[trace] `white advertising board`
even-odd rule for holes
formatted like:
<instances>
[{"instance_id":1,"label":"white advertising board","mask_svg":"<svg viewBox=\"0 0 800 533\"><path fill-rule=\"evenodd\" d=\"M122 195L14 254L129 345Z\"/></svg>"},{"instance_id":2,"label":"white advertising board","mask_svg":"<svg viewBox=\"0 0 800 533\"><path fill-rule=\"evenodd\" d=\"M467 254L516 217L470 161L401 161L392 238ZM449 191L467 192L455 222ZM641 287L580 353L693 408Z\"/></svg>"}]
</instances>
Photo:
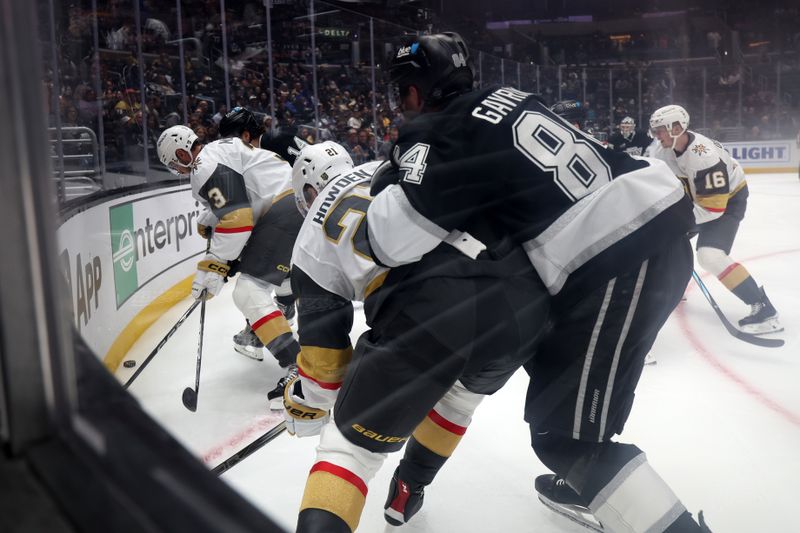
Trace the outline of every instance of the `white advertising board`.
<instances>
[{"instance_id":1,"label":"white advertising board","mask_svg":"<svg viewBox=\"0 0 800 533\"><path fill-rule=\"evenodd\" d=\"M790 140L740 142L727 142L722 144L743 167L745 171L784 172L797 170L800 163L800 149L798 149L796 140Z\"/></svg>"},{"instance_id":2,"label":"white advertising board","mask_svg":"<svg viewBox=\"0 0 800 533\"><path fill-rule=\"evenodd\" d=\"M82 211L62 223L57 232L62 268L69 282L75 326L97 355L103 358L116 338L138 313L160 295L195 271L197 257L204 252L206 241L196 234L196 221L201 209L191 195L190 186L183 185L157 189L111 199Z\"/></svg>"}]
</instances>

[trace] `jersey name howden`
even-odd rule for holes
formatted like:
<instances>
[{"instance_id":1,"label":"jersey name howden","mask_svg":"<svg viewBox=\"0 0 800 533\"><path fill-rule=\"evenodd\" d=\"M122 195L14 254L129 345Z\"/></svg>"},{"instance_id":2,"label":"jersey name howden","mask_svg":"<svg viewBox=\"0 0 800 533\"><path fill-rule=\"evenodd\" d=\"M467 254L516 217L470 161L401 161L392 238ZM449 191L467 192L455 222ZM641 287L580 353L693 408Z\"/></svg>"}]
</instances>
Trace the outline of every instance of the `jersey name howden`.
<instances>
[{"instance_id":1,"label":"jersey name howden","mask_svg":"<svg viewBox=\"0 0 800 533\"><path fill-rule=\"evenodd\" d=\"M510 88L502 88L493 92L481 101L481 105L475 107L472 111L472 116L486 121L494 125L498 124L501 120L515 109L517 105L532 94L527 93Z\"/></svg>"},{"instance_id":2,"label":"jersey name howden","mask_svg":"<svg viewBox=\"0 0 800 533\"><path fill-rule=\"evenodd\" d=\"M371 179L371 173L361 170L359 170L353 173L347 174L336 179L330 186L325 188L325 198L316 212L313 218L313 222L322 225L329 209L336 200L338 195L349 185L358 182Z\"/></svg>"}]
</instances>

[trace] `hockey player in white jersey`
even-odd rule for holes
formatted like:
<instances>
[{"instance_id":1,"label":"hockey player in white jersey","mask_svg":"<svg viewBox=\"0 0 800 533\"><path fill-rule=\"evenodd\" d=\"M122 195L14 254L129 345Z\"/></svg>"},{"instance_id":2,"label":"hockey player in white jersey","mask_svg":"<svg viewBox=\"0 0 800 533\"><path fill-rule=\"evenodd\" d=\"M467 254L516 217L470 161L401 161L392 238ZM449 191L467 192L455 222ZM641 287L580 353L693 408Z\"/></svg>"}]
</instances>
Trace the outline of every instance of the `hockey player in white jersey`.
<instances>
[{"instance_id":1,"label":"hockey player in white jersey","mask_svg":"<svg viewBox=\"0 0 800 533\"><path fill-rule=\"evenodd\" d=\"M292 247L302 220L294 207L291 186L291 167L274 153L254 147L237 138L225 138L203 146L192 130L184 126L173 126L162 133L157 144L158 155L162 163L175 173L190 176L193 196L216 218L208 254L199 262L192 288L192 295L198 299L205 289L208 299L220 291L234 263L238 263L239 278L232 294L235 304L252 326L253 331L281 365L288 373L268 395L278 409L285 382L295 374L295 361L299 348L286 319L273 300L272 291L279 287L288 275Z\"/></svg>"},{"instance_id":2,"label":"hockey player in white jersey","mask_svg":"<svg viewBox=\"0 0 800 533\"><path fill-rule=\"evenodd\" d=\"M275 153L291 165L294 161L294 155L290 152L290 148L294 147L293 136L286 134L274 139L267 134L252 112L244 107L235 107L222 118L219 125L219 132L221 137L239 137L245 144L265 149ZM233 337L234 349L242 354L259 360L263 359L263 344L252 328L248 319L244 328ZM275 302L291 326L294 322L295 313L294 298L291 292L290 281L288 275L279 287L275 289Z\"/></svg>"},{"instance_id":3,"label":"hockey player in white jersey","mask_svg":"<svg viewBox=\"0 0 800 533\"><path fill-rule=\"evenodd\" d=\"M293 169L293 189L297 209L305 218L292 252L292 283L298 296L298 331L302 350L297 359L299 377L286 387L285 416L289 433L303 437L319 434L335 401L353 352L349 336L353 321L353 301L363 301L383 283L388 269L374 264L367 250L359 251L365 244L361 225L370 201L369 188L372 175L379 162L370 162L356 168L346 149L338 144L329 141L303 147L296 159Z\"/></svg>"},{"instance_id":4,"label":"hockey player in white jersey","mask_svg":"<svg viewBox=\"0 0 800 533\"><path fill-rule=\"evenodd\" d=\"M745 214L748 195L748 188L743 169L720 143L688 129L689 116L685 109L676 105L668 105L655 111L650 118L651 135L658 141L650 147L648 155L663 160L683 183L687 193L693 201L697 234L697 260L702 267L716 276L730 291L751 308L751 313L738 322L742 330L754 334L777 332L783 329L778 319L778 314L765 292L756 282L744 266L732 259L729 255L739 226Z\"/></svg>"}]
</instances>

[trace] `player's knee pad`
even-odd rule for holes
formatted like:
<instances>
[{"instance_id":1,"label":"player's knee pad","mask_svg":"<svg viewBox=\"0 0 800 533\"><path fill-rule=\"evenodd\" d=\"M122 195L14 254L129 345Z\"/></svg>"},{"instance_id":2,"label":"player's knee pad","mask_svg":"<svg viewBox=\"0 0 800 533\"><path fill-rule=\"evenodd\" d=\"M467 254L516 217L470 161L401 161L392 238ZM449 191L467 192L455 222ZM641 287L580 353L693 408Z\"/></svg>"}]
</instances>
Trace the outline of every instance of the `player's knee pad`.
<instances>
[{"instance_id":1,"label":"player's knee pad","mask_svg":"<svg viewBox=\"0 0 800 533\"><path fill-rule=\"evenodd\" d=\"M357 527L366 497L368 484L382 465L387 455L369 451L356 445L345 438L333 422L329 422L322 430L315 463L310 472L301 504L301 512L306 509L321 509L334 514L346 522L353 532Z\"/></svg>"},{"instance_id":2,"label":"player's knee pad","mask_svg":"<svg viewBox=\"0 0 800 533\"><path fill-rule=\"evenodd\" d=\"M466 427L470 424L472 415L478 406L485 397L485 395L474 393L466 389L459 380L453 386L437 403L434 410L450 422Z\"/></svg>"},{"instance_id":3,"label":"player's knee pad","mask_svg":"<svg viewBox=\"0 0 800 533\"><path fill-rule=\"evenodd\" d=\"M701 267L707 271L712 273L717 277L735 262L725 253L725 251L717 248L707 247L700 247L697 251L697 260Z\"/></svg>"},{"instance_id":4,"label":"player's knee pad","mask_svg":"<svg viewBox=\"0 0 800 533\"><path fill-rule=\"evenodd\" d=\"M289 276L287 276L280 285L275 288L276 297L284 297L291 296L292 294L291 281Z\"/></svg>"},{"instance_id":5,"label":"player's knee pad","mask_svg":"<svg viewBox=\"0 0 800 533\"><path fill-rule=\"evenodd\" d=\"M251 324L268 314L278 310L272 297L272 292L275 286L257 279L244 273L240 274L233 292L233 299L236 306L249 321L250 319Z\"/></svg>"}]
</instances>

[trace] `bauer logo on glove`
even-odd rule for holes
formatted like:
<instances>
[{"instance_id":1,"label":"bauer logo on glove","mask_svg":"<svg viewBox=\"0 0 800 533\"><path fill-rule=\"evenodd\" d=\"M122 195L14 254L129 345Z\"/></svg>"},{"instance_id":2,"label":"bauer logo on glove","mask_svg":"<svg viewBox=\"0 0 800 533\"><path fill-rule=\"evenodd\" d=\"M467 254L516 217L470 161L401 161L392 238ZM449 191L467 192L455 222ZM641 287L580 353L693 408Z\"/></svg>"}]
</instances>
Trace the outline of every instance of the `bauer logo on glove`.
<instances>
[{"instance_id":1,"label":"bauer logo on glove","mask_svg":"<svg viewBox=\"0 0 800 533\"><path fill-rule=\"evenodd\" d=\"M288 383L284 391L284 417L286 421L286 427L288 432L299 437L304 437L318 435L323 427L329 420L329 411L306 405L302 390L302 384L297 377Z\"/></svg>"}]
</instances>

